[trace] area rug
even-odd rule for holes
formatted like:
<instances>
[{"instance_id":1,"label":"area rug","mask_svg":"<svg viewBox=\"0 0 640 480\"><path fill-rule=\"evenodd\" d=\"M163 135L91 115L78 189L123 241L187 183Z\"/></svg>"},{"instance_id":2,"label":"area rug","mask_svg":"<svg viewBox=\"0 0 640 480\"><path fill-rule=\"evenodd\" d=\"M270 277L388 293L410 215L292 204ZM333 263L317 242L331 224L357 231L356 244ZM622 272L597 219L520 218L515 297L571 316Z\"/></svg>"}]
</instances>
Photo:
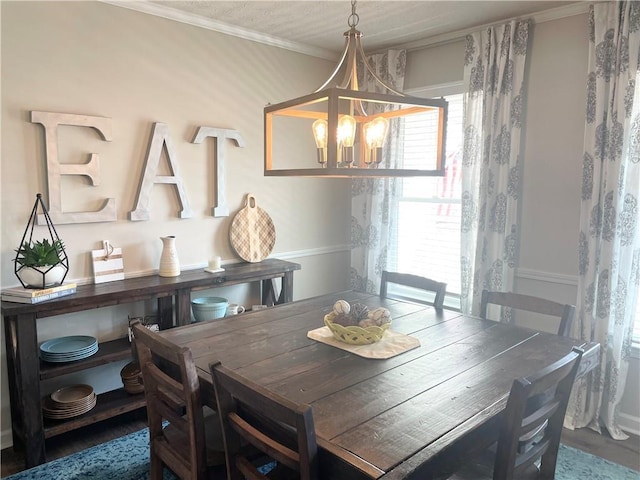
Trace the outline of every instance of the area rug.
<instances>
[{"instance_id":1,"label":"area rug","mask_svg":"<svg viewBox=\"0 0 640 480\"><path fill-rule=\"evenodd\" d=\"M149 476L148 430L144 429L111 441L4 478L2 480L146 480ZM556 480L640 480L640 472L633 470L598 457L561 444L556 472ZM165 468L164 480L176 480L175 476Z\"/></svg>"}]
</instances>

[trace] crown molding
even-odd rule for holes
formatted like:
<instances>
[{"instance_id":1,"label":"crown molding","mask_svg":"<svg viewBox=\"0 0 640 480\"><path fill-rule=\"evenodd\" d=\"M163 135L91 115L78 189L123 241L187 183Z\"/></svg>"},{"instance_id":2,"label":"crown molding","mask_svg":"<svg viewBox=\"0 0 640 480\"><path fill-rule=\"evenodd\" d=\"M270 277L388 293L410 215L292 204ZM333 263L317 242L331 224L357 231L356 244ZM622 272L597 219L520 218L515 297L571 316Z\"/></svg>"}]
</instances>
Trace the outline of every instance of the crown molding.
<instances>
[{"instance_id":1,"label":"crown molding","mask_svg":"<svg viewBox=\"0 0 640 480\"><path fill-rule=\"evenodd\" d=\"M122 1L118 0L98 0L102 3L124 8L156 16L205 29L251 41L292 51L319 58L335 61L338 57L335 52L301 43L291 41L252 30L217 21L175 9L168 6L151 3L145 0Z\"/></svg>"},{"instance_id":2,"label":"crown molding","mask_svg":"<svg viewBox=\"0 0 640 480\"><path fill-rule=\"evenodd\" d=\"M221 33L319 58L335 61L338 57L333 51L312 46L303 43L290 41L277 37L217 21L162 5L152 3L146 0L99 0L100 2L156 16ZM405 49L409 51L462 40L466 35L496 24L495 23L476 26L462 30L447 33L404 44L396 45L392 48ZM561 7L551 9L527 16L536 24L587 13L590 3L586 1L581 1ZM509 19L514 20L521 17Z\"/></svg>"},{"instance_id":3,"label":"crown molding","mask_svg":"<svg viewBox=\"0 0 640 480\"><path fill-rule=\"evenodd\" d=\"M413 96L428 98L440 97L450 95L463 93L464 89L464 82L460 80L458 81L448 82L444 83L417 87L404 90L403 93Z\"/></svg>"},{"instance_id":4,"label":"crown molding","mask_svg":"<svg viewBox=\"0 0 640 480\"><path fill-rule=\"evenodd\" d=\"M560 19L567 17L588 13L590 3L586 1L582 0L565 6L550 9L522 17L515 17L501 21L500 23L504 23L513 20L528 18L537 24ZM496 25L496 23L491 23L468 28L461 30L438 35L424 39L395 46L395 48L405 49L409 51L459 41L468 35L491 26Z\"/></svg>"}]
</instances>

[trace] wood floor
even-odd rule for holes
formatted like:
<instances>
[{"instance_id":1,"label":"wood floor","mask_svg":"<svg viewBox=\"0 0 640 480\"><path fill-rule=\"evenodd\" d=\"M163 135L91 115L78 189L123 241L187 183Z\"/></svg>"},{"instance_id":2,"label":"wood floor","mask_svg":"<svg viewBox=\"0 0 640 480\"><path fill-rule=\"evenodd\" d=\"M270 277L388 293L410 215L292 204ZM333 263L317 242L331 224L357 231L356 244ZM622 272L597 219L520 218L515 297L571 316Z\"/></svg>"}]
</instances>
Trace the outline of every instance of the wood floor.
<instances>
[{"instance_id":1,"label":"wood floor","mask_svg":"<svg viewBox=\"0 0 640 480\"><path fill-rule=\"evenodd\" d=\"M615 463L631 468L640 472L640 437L631 435L629 439L623 441L613 440L605 431L601 435L587 428L572 431L564 428L561 440L564 444L606 459Z\"/></svg>"},{"instance_id":2,"label":"wood floor","mask_svg":"<svg viewBox=\"0 0 640 480\"><path fill-rule=\"evenodd\" d=\"M47 454L50 461L59 458L147 427L145 411L142 409L71 432L56 437L47 441ZM640 439L636 435L625 441L615 441L605 434L600 435L588 429L573 431L564 429L562 443L574 447L636 470L640 471ZM24 470L23 456L8 448L0 452L1 469L0 476L3 477Z\"/></svg>"}]
</instances>

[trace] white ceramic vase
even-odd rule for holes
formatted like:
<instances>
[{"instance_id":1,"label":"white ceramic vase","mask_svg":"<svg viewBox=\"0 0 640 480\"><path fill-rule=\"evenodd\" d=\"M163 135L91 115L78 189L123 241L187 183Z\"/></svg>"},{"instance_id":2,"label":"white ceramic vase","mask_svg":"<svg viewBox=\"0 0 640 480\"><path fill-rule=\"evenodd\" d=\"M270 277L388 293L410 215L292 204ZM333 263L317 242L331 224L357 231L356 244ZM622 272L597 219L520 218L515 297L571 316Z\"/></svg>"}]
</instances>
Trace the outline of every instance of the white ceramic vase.
<instances>
[{"instance_id":1,"label":"white ceramic vase","mask_svg":"<svg viewBox=\"0 0 640 480\"><path fill-rule=\"evenodd\" d=\"M180 266L175 243L175 236L160 237L163 244L163 248L160 260L159 271L159 276L164 277L174 277L180 275Z\"/></svg>"},{"instance_id":2,"label":"white ceramic vase","mask_svg":"<svg viewBox=\"0 0 640 480\"><path fill-rule=\"evenodd\" d=\"M37 268L28 267L24 267L19 270L18 274L23 283L32 288L41 288L59 285L64 277L66 271L63 265L58 265L51 267L46 266ZM43 272L47 271L43 276Z\"/></svg>"}]
</instances>

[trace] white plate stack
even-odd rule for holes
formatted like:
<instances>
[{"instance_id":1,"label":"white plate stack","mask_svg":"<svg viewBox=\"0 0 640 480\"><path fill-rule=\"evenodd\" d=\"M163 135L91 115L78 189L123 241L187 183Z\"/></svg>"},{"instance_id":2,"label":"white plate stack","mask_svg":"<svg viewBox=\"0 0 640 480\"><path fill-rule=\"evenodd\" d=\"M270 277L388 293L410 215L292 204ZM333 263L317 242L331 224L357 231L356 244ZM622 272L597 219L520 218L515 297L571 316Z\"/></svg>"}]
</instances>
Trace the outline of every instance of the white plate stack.
<instances>
[{"instance_id":1,"label":"white plate stack","mask_svg":"<svg viewBox=\"0 0 640 480\"><path fill-rule=\"evenodd\" d=\"M95 337L89 336L66 336L46 341L40 345L40 357L43 361L58 363L70 362L90 357L98 351L98 343Z\"/></svg>"},{"instance_id":2,"label":"white plate stack","mask_svg":"<svg viewBox=\"0 0 640 480\"><path fill-rule=\"evenodd\" d=\"M81 415L89 411L96 406L97 398L94 391L90 385L81 384L64 387L57 390L44 400L43 405L43 413L44 417L52 419L66 419Z\"/></svg>"}]
</instances>

